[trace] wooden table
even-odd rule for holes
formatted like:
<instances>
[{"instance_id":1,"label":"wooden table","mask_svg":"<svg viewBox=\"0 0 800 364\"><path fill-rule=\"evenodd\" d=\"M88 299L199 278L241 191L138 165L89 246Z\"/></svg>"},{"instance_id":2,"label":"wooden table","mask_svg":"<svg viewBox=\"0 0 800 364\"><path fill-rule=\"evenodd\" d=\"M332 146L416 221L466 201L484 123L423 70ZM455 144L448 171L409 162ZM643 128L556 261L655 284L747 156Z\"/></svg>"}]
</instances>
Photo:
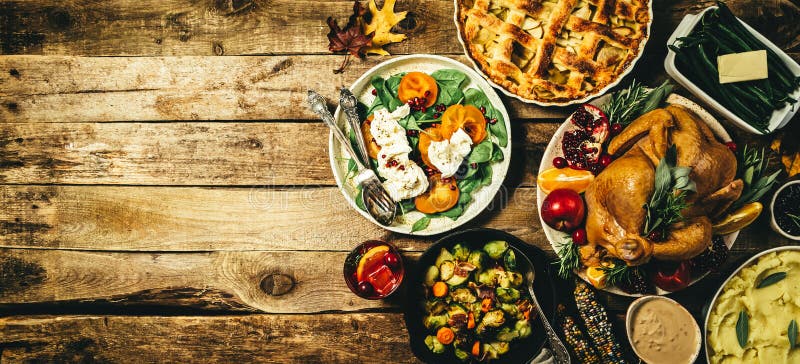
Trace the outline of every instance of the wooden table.
<instances>
[{"instance_id":1,"label":"wooden table","mask_svg":"<svg viewBox=\"0 0 800 364\"><path fill-rule=\"evenodd\" d=\"M0 222L0 362L308 362L314 363L415 362L402 319L403 296L383 301L360 300L347 289L341 271L345 254L359 242L377 238L394 242L412 262L435 238L417 238L389 233L371 224L348 207L335 185L328 162L326 128L305 108L306 89L316 89L331 99L339 86L350 84L367 69L386 59L379 56L353 62L344 74L333 74L342 56L328 54L325 17L345 19L353 3L348 0L129 0L48 2L31 0L0 2ZM469 225L504 229L553 254L537 220L534 178L544 147L570 108L543 108L504 98L512 116L513 160L506 182L508 202L487 211ZM411 11L403 25L409 40L389 47L391 54L437 53L465 62L452 21L452 2L447 0L400 0L398 9ZM723 271L674 296L696 314L736 262L766 248L790 243L770 231L764 216L742 233ZM664 40L684 14L698 12L712 1L656 1L652 40L633 74L653 85L663 78ZM792 53L798 50L799 7L788 1L750 3L730 0L735 11ZM604 301L618 320L630 300L603 295ZM743 138L739 142L767 143L768 139Z\"/></svg>"}]
</instances>

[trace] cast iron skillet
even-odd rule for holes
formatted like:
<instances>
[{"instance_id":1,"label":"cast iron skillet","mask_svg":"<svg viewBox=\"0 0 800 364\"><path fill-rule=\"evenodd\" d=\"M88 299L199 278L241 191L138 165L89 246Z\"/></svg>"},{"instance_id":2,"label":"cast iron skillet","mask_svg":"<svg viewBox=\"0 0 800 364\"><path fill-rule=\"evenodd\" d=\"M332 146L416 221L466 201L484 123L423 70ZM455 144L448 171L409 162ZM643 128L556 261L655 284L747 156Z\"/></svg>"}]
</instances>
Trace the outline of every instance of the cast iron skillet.
<instances>
[{"instance_id":1,"label":"cast iron skillet","mask_svg":"<svg viewBox=\"0 0 800 364\"><path fill-rule=\"evenodd\" d=\"M458 243L466 243L471 249L478 248L493 240L504 240L515 250L520 271L525 277L530 275L521 269L525 264L521 256L527 256L534 266L534 291L548 319L552 325L555 314L556 293L549 274L549 265L547 256L539 248L529 245L511 234L496 229L477 228L452 233L440 239L427 249L416 264L406 268L407 301L404 317L409 334L410 345L413 353L421 360L428 363L457 364L464 363L455 357L450 349L444 354L433 354L424 343L425 336L432 334L421 324L425 315L423 304L425 300L423 284L424 276L428 266L433 265L442 248L451 248ZM540 351L546 341L546 337L542 323L538 319L532 322L532 335L522 340L512 342L509 352L501 356L498 362L513 364L530 362Z\"/></svg>"}]
</instances>

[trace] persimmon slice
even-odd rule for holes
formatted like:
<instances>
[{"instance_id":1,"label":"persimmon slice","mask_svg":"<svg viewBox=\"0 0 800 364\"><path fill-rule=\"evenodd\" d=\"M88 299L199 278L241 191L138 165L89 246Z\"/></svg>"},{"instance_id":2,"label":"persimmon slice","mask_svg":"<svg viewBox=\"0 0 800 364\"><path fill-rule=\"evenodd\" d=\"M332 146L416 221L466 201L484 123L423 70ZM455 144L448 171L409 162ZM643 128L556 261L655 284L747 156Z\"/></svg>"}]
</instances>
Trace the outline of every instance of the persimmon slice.
<instances>
[{"instance_id":1,"label":"persimmon slice","mask_svg":"<svg viewBox=\"0 0 800 364\"><path fill-rule=\"evenodd\" d=\"M421 99L424 98L426 99L425 107L429 107L435 104L438 94L438 86L434 78L427 74L420 72L410 72L401 79L398 88L398 97L404 104L416 97Z\"/></svg>"},{"instance_id":2,"label":"persimmon slice","mask_svg":"<svg viewBox=\"0 0 800 364\"><path fill-rule=\"evenodd\" d=\"M474 146L484 140L487 135L486 129L487 125L485 117L479 109L471 105L464 105L456 104L448 107L442 115L441 118L444 130L443 137L448 138L456 131L460 128L464 130L470 137Z\"/></svg>"},{"instance_id":3,"label":"persimmon slice","mask_svg":"<svg viewBox=\"0 0 800 364\"><path fill-rule=\"evenodd\" d=\"M442 133L443 131L441 125L435 125L437 126L430 127L419 133L419 137L418 148L422 160L428 167L435 168L432 164L428 156L428 150L432 142L437 142L441 141L445 139Z\"/></svg>"},{"instance_id":4,"label":"persimmon slice","mask_svg":"<svg viewBox=\"0 0 800 364\"><path fill-rule=\"evenodd\" d=\"M381 148L380 147L372 136L370 128L372 120L374 119L374 115L369 115L364 121L361 125L361 132L363 137L366 144L368 154L370 158L374 159L378 159L378 155Z\"/></svg>"},{"instance_id":5,"label":"persimmon slice","mask_svg":"<svg viewBox=\"0 0 800 364\"><path fill-rule=\"evenodd\" d=\"M447 211L455 206L458 202L460 193L455 178L443 178L438 173L429 177L429 187L428 191L414 199L415 206L418 211L428 214Z\"/></svg>"}]
</instances>

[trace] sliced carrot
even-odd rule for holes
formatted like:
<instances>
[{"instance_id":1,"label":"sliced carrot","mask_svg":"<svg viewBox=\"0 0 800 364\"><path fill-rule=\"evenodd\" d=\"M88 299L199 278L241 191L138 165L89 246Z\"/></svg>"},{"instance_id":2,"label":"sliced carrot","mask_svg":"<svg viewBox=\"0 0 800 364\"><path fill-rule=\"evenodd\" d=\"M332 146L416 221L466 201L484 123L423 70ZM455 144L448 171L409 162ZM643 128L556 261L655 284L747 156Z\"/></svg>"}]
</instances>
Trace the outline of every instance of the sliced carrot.
<instances>
[{"instance_id":1,"label":"sliced carrot","mask_svg":"<svg viewBox=\"0 0 800 364\"><path fill-rule=\"evenodd\" d=\"M454 333L451 328L446 327L442 327L437 331L437 335L436 336L438 341L444 345L448 345L452 343L454 339Z\"/></svg>"},{"instance_id":2,"label":"sliced carrot","mask_svg":"<svg viewBox=\"0 0 800 364\"><path fill-rule=\"evenodd\" d=\"M471 312L468 313L468 318L467 327L468 329L472 329L475 328L476 324L475 323L474 314Z\"/></svg>"},{"instance_id":3,"label":"sliced carrot","mask_svg":"<svg viewBox=\"0 0 800 364\"><path fill-rule=\"evenodd\" d=\"M481 311L484 312L488 312L492 307L492 299L488 298L484 298L481 303Z\"/></svg>"},{"instance_id":4,"label":"sliced carrot","mask_svg":"<svg viewBox=\"0 0 800 364\"><path fill-rule=\"evenodd\" d=\"M471 350L471 354L476 357L479 357L480 355L480 350L481 348L480 341L476 341L473 345Z\"/></svg>"},{"instance_id":5,"label":"sliced carrot","mask_svg":"<svg viewBox=\"0 0 800 364\"><path fill-rule=\"evenodd\" d=\"M443 297L447 294L448 290L448 287L446 283L439 281L434 284L432 288L433 294L436 297Z\"/></svg>"}]
</instances>

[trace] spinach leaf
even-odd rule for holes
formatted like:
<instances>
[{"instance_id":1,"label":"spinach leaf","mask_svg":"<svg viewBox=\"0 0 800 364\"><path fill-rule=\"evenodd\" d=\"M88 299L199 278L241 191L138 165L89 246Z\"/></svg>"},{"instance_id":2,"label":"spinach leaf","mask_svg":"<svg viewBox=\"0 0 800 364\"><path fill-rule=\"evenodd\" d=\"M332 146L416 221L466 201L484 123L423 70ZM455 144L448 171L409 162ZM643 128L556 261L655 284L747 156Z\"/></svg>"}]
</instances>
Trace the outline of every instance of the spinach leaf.
<instances>
[{"instance_id":1,"label":"spinach leaf","mask_svg":"<svg viewBox=\"0 0 800 364\"><path fill-rule=\"evenodd\" d=\"M367 211L363 199L362 187L359 184L358 188L357 193L355 200L356 206L360 209L364 211Z\"/></svg>"},{"instance_id":2,"label":"spinach leaf","mask_svg":"<svg viewBox=\"0 0 800 364\"><path fill-rule=\"evenodd\" d=\"M415 232L418 231L423 230L429 226L431 219L427 216L423 216L423 217L416 221L412 226L411 232Z\"/></svg>"},{"instance_id":3,"label":"spinach leaf","mask_svg":"<svg viewBox=\"0 0 800 364\"><path fill-rule=\"evenodd\" d=\"M453 69L440 69L430 74L438 83L451 84L460 87L462 83L467 79L466 75L460 71Z\"/></svg>"},{"instance_id":4,"label":"spinach leaf","mask_svg":"<svg viewBox=\"0 0 800 364\"><path fill-rule=\"evenodd\" d=\"M464 209L462 205L461 204L457 204L457 205L447 211L441 212L438 215L447 217L453 220L454 220L458 219L462 214L463 216Z\"/></svg>"},{"instance_id":5,"label":"spinach leaf","mask_svg":"<svg viewBox=\"0 0 800 364\"><path fill-rule=\"evenodd\" d=\"M381 103L386 107L389 112L394 111L397 107L402 105L402 102L393 95L391 91L387 88L385 80L378 76L372 77L371 83L377 92L377 98L380 99Z\"/></svg>"},{"instance_id":6,"label":"spinach leaf","mask_svg":"<svg viewBox=\"0 0 800 364\"><path fill-rule=\"evenodd\" d=\"M456 86L451 86L447 84L443 84L437 82L439 87L439 91L437 99L437 103L448 105L456 104L460 100L464 97L463 93L460 87Z\"/></svg>"},{"instance_id":7,"label":"spinach leaf","mask_svg":"<svg viewBox=\"0 0 800 364\"><path fill-rule=\"evenodd\" d=\"M348 167L347 174L345 178L347 179L351 177L357 170L357 166L354 159L353 158L349 158L348 161Z\"/></svg>"},{"instance_id":8,"label":"spinach leaf","mask_svg":"<svg viewBox=\"0 0 800 364\"><path fill-rule=\"evenodd\" d=\"M462 193L459 195L459 199L458 203L463 206L465 206L472 200L471 195L471 193ZM476 181L475 179L476 183L475 185L477 186L477 179Z\"/></svg>"},{"instance_id":9,"label":"spinach leaf","mask_svg":"<svg viewBox=\"0 0 800 364\"><path fill-rule=\"evenodd\" d=\"M476 179L470 178L472 179L463 179L458 181L457 184L461 195L468 194L469 194L479 185L479 181Z\"/></svg>"},{"instance_id":10,"label":"spinach leaf","mask_svg":"<svg viewBox=\"0 0 800 364\"><path fill-rule=\"evenodd\" d=\"M461 85L463 84L466 79L466 75L459 71L452 69L442 69L434 72L431 75L436 81L439 88L437 103L448 105L451 105L456 103L464 97Z\"/></svg>"},{"instance_id":11,"label":"spinach leaf","mask_svg":"<svg viewBox=\"0 0 800 364\"><path fill-rule=\"evenodd\" d=\"M498 143L501 147L505 147L508 143L508 133L505 126L505 121L503 115L496 109L493 106L486 95L480 90L476 88L469 88L463 93L465 94L464 103L473 105L479 108L482 106L486 108L486 115L487 119L494 119L498 120L493 124L488 122L488 129L498 138Z\"/></svg>"},{"instance_id":12,"label":"spinach leaf","mask_svg":"<svg viewBox=\"0 0 800 364\"><path fill-rule=\"evenodd\" d=\"M488 161L492 159L493 153L493 143L487 139L484 139L481 143L474 147L467 159L468 163L483 163Z\"/></svg>"},{"instance_id":13,"label":"spinach leaf","mask_svg":"<svg viewBox=\"0 0 800 364\"><path fill-rule=\"evenodd\" d=\"M492 156L490 160L491 163L494 163L499 162L504 160L504 155L502 149L498 146L495 145L493 151Z\"/></svg>"},{"instance_id":14,"label":"spinach leaf","mask_svg":"<svg viewBox=\"0 0 800 364\"><path fill-rule=\"evenodd\" d=\"M487 186L491 184L492 182L492 177L493 171L491 165L488 163L485 164L480 167L481 171L481 178L480 182L481 186Z\"/></svg>"},{"instance_id":15,"label":"spinach leaf","mask_svg":"<svg viewBox=\"0 0 800 364\"><path fill-rule=\"evenodd\" d=\"M399 73L389 77L386 81L385 86L389 92L394 96L392 97L397 97L397 93L399 85L400 82L402 78L407 73Z\"/></svg>"},{"instance_id":16,"label":"spinach leaf","mask_svg":"<svg viewBox=\"0 0 800 364\"><path fill-rule=\"evenodd\" d=\"M411 211L415 210L415 206L413 197L410 199L402 200L399 204L401 211L403 215Z\"/></svg>"},{"instance_id":17,"label":"spinach leaf","mask_svg":"<svg viewBox=\"0 0 800 364\"><path fill-rule=\"evenodd\" d=\"M400 120L398 122L404 129L409 130L413 130L422 131L422 130L419 126L414 115L409 115L404 118Z\"/></svg>"}]
</instances>

